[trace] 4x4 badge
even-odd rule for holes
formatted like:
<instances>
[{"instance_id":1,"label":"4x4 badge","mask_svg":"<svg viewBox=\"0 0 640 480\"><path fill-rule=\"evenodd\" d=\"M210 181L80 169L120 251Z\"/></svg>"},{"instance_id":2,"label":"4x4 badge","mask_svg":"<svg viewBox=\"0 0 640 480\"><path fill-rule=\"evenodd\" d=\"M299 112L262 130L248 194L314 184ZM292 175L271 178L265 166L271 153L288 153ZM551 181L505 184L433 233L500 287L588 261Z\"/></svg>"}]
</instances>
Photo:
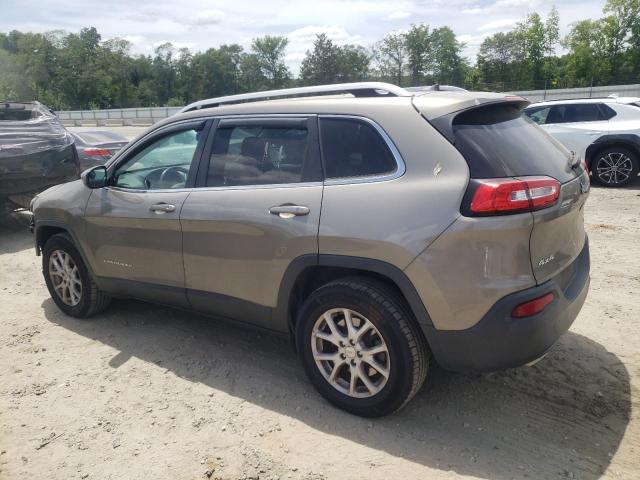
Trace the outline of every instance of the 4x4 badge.
<instances>
[{"instance_id":1,"label":"4x4 badge","mask_svg":"<svg viewBox=\"0 0 640 480\"><path fill-rule=\"evenodd\" d=\"M555 259L555 258L554 254L551 255L545 258L540 259L538 263L538 267L541 267L547 264Z\"/></svg>"}]
</instances>

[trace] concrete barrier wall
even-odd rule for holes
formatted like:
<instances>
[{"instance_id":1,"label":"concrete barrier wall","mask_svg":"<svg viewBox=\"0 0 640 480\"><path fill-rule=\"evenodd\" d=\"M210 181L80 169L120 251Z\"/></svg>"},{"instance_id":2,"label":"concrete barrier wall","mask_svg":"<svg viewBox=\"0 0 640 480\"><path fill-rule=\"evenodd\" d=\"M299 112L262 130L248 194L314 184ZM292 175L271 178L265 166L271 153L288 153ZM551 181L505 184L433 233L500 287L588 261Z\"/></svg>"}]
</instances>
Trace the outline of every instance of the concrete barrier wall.
<instances>
[{"instance_id":1,"label":"concrete barrier wall","mask_svg":"<svg viewBox=\"0 0 640 480\"><path fill-rule=\"evenodd\" d=\"M509 92L527 98L533 102L539 102L544 101L577 98L590 98L605 97L615 94L622 97L640 97L640 84L635 84L631 85L620 85L596 87L590 87L566 89L540 90Z\"/></svg>"},{"instance_id":2,"label":"concrete barrier wall","mask_svg":"<svg viewBox=\"0 0 640 480\"><path fill-rule=\"evenodd\" d=\"M168 117L178 112L183 107L150 107L146 108L131 108L119 109L60 111L56 112L58 116L65 125L150 125L160 120ZM546 90L518 91L509 93L525 97L534 103L546 100L553 100L575 98L587 98L604 97L614 94L621 96L627 96L640 97L640 84L620 85L612 86Z\"/></svg>"}]
</instances>

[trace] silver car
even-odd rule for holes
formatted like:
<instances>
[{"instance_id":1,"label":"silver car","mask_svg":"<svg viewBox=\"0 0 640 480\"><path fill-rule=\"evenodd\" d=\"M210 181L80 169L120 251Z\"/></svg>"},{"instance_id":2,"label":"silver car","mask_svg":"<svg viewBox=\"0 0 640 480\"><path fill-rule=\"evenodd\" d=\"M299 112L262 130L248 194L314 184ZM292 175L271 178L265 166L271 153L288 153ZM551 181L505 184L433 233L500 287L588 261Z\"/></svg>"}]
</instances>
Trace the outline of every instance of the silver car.
<instances>
[{"instance_id":1,"label":"silver car","mask_svg":"<svg viewBox=\"0 0 640 480\"><path fill-rule=\"evenodd\" d=\"M107 164L84 172L81 180L54 187L39 195L32 204L37 254L42 254L44 277L54 302L68 315L87 318L106 308L111 297L132 297L238 320L293 336L299 357L312 383L331 403L360 416L382 416L403 407L421 387L431 361L453 371L489 371L523 365L541 358L570 326L586 298L589 282L589 250L583 224L583 208L589 188L588 174L569 152L520 112L528 103L520 97L474 92L435 91L413 94L390 84L358 83L257 93L202 101L157 124L119 151Z\"/></svg>"}]
</instances>

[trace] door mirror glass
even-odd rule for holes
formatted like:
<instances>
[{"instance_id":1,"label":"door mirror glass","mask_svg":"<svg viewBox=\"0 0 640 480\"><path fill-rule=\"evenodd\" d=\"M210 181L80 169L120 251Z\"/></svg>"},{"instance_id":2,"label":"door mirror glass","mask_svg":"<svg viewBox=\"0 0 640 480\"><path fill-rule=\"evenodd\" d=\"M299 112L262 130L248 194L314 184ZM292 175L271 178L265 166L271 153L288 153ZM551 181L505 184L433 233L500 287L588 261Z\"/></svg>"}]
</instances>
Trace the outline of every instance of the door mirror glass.
<instances>
[{"instance_id":1,"label":"door mirror glass","mask_svg":"<svg viewBox=\"0 0 640 480\"><path fill-rule=\"evenodd\" d=\"M107 170L105 166L100 165L92 168L82 173L81 177L83 182L88 188L95 189L105 187L107 183Z\"/></svg>"}]
</instances>

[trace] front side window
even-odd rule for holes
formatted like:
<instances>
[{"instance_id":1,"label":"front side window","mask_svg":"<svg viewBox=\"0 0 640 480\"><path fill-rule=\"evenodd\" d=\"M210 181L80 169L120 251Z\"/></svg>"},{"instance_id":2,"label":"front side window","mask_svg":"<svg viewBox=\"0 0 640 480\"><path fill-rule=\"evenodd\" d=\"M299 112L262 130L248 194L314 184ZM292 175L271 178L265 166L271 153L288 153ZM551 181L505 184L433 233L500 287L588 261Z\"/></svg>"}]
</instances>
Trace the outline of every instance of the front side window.
<instances>
[{"instance_id":1,"label":"front side window","mask_svg":"<svg viewBox=\"0 0 640 480\"><path fill-rule=\"evenodd\" d=\"M147 190L185 188L187 178L200 137L200 132L195 129L189 129L170 133L154 141L128 159L116 169L113 182L114 186L125 188Z\"/></svg>"},{"instance_id":2,"label":"front side window","mask_svg":"<svg viewBox=\"0 0 640 480\"><path fill-rule=\"evenodd\" d=\"M398 167L395 159L387 144L378 132L368 123L362 120L345 118L321 118L320 123L320 128L323 159L326 179L349 178L387 175L396 171Z\"/></svg>"},{"instance_id":3,"label":"front side window","mask_svg":"<svg viewBox=\"0 0 640 480\"><path fill-rule=\"evenodd\" d=\"M318 180L317 175L313 178L312 168L307 160L309 147L309 132L306 125L297 124L288 126L284 124L271 124L267 121L262 125L252 122L245 125L221 125L216 131L206 182L208 187L282 184L297 183L307 181Z\"/></svg>"},{"instance_id":4,"label":"front side window","mask_svg":"<svg viewBox=\"0 0 640 480\"><path fill-rule=\"evenodd\" d=\"M538 108L533 108L525 110L525 114L532 120L537 124L542 125L546 123L549 112L551 107L542 107Z\"/></svg>"}]
</instances>

